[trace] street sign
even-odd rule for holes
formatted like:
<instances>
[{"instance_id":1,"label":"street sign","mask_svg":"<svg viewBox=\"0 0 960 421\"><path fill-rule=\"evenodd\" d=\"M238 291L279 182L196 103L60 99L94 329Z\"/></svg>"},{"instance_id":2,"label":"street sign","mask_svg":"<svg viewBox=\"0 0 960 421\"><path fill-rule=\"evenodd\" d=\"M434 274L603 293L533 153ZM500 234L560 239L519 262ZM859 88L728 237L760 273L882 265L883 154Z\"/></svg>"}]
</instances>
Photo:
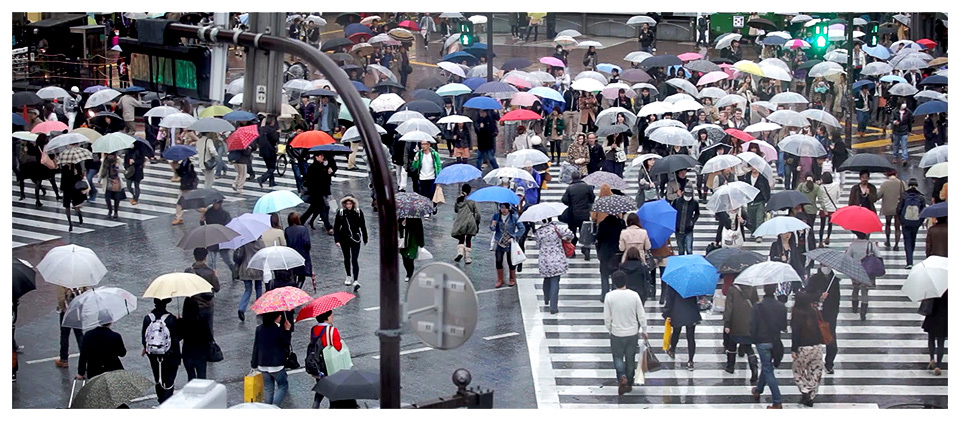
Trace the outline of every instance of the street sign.
<instances>
[{"instance_id":1,"label":"street sign","mask_svg":"<svg viewBox=\"0 0 960 421\"><path fill-rule=\"evenodd\" d=\"M425 344L438 349L454 349L464 344L473 333L476 327L478 315L478 300L474 289L467 275L458 268L450 264L437 262L426 265L414 274L410 279L407 290L404 316L410 326Z\"/></svg>"},{"instance_id":2,"label":"street sign","mask_svg":"<svg viewBox=\"0 0 960 421\"><path fill-rule=\"evenodd\" d=\"M737 15L733 16L733 27L736 28L743 28L744 26L744 16L740 15Z\"/></svg>"},{"instance_id":3,"label":"street sign","mask_svg":"<svg viewBox=\"0 0 960 421\"><path fill-rule=\"evenodd\" d=\"M267 90L265 85L257 85L256 88L256 103L261 104L266 104L267 100L266 90Z\"/></svg>"}]
</instances>

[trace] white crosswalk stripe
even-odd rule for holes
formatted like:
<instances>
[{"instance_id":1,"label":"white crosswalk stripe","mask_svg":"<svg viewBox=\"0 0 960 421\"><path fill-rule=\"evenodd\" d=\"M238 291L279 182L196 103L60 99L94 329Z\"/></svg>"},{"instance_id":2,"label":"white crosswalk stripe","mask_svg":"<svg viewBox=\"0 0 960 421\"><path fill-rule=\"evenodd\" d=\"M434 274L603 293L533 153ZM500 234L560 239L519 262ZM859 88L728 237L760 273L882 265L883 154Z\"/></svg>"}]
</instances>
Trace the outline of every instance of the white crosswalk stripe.
<instances>
[{"instance_id":1,"label":"white crosswalk stripe","mask_svg":"<svg viewBox=\"0 0 960 421\"><path fill-rule=\"evenodd\" d=\"M632 392L618 397L612 358L609 349L609 334L603 323L599 269L595 251L590 261L584 261L579 248L560 284L558 314L552 315L543 303L542 280L537 270L538 254L535 242L529 237L526 246L528 259L518 277L518 287L539 408L672 408L707 407L754 408L767 406L755 403L750 395L749 371L743 358L738 359L736 375L723 371L722 315L709 311L702 312L703 321L696 329L695 371L685 370L686 343L681 337L676 360L669 359L661 349L663 332L662 307L654 297L646 302L650 341L664 366L663 370L648 375L646 386L635 386ZM817 406L834 408L875 407L882 402L920 402L938 399L945 406L947 391L947 376L935 377L924 369L927 361L927 337L920 328L923 317L916 312L917 306L899 291L908 274L904 252L881 248L878 253L884 260L888 272L871 292L871 302L866 322L850 310L852 285L845 278L841 284L841 304L837 330L839 350L833 375L825 374L817 399ZM694 253L703 254L707 245L716 238L717 223L712 213L701 204L701 216L694 230ZM789 352L776 374L784 400L784 407L794 407L800 393L793 382ZM559 166L550 168L553 179L541 193L541 202L559 202L567 185L559 183ZM848 231L835 226L829 248L844 250L855 237ZM748 239L743 248L768 255L771 238L757 243ZM630 186L624 193L633 199L636 195L636 169L628 168L624 177ZM845 205L849 189L857 183L856 175L847 174L839 205ZM920 229L914 262L923 260L926 229ZM871 183L879 186L884 176L876 174L871 177ZM782 184L778 184L771 192L782 191ZM882 232L873 236L874 241L882 238ZM785 335L784 343L789 346L789 335Z\"/></svg>"}]
</instances>

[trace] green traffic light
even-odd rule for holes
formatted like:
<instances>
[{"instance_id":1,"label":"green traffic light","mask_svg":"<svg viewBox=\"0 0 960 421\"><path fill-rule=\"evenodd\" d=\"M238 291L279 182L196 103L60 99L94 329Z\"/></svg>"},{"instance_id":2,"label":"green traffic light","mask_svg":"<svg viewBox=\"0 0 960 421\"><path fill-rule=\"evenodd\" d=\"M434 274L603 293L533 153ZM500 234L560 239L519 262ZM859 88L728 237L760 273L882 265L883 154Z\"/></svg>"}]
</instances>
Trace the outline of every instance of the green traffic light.
<instances>
[{"instance_id":1,"label":"green traffic light","mask_svg":"<svg viewBox=\"0 0 960 421\"><path fill-rule=\"evenodd\" d=\"M818 48L822 48L826 47L827 41L826 37L822 36L818 36L816 40L816 45Z\"/></svg>"}]
</instances>

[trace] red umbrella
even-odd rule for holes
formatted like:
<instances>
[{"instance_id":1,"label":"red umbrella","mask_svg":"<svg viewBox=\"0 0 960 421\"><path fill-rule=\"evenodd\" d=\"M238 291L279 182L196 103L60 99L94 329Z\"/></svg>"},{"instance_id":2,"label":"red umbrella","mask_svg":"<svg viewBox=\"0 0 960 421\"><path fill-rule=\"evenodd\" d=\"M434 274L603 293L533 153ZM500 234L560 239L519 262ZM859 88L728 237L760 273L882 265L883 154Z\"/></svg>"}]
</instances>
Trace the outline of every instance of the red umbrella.
<instances>
[{"instance_id":1,"label":"red umbrella","mask_svg":"<svg viewBox=\"0 0 960 421\"><path fill-rule=\"evenodd\" d=\"M938 43L934 41L929 39L923 39L915 41L915 42L919 44L920 44L929 49L935 48L937 44Z\"/></svg>"},{"instance_id":2,"label":"red umbrella","mask_svg":"<svg viewBox=\"0 0 960 421\"><path fill-rule=\"evenodd\" d=\"M831 222L840 226L845 229L861 232L867 234L882 231L883 227L878 216L875 212L860 206L846 206L838 209L831 217Z\"/></svg>"},{"instance_id":3,"label":"red umbrella","mask_svg":"<svg viewBox=\"0 0 960 421\"><path fill-rule=\"evenodd\" d=\"M337 292L319 297L311 301L301 309L296 318L297 322L314 317L344 305L356 296L347 292Z\"/></svg>"},{"instance_id":4,"label":"red umbrella","mask_svg":"<svg viewBox=\"0 0 960 421\"><path fill-rule=\"evenodd\" d=\"M749 134L741 130L733 128L729 128L724 131L731 136L746 142L747 141L755 140L756 138Z\"/></svg>"},{"instance_id":5,"label":"red umbrella","mask_svg":"<svg viewBox=\"0 0 960 421\"><path fill-rule=\"evenodd\" d=\"M312 130L297 134L290 143L290 147L297 148L304 148L308 149L316 146L336 143L336 141L328 134L322 131Z\"/></svg>"},{"instance_id":6,"label":"red umbrella","mask_svg":"<svg viewBox=\"0 0 960 421\"><path fill-rule=\"evenodd\" d=\"M367 33L363 32L359 32L352 34L347 37L347 38L355 43L360 43L365 42L371 38L371 35Z\"/></svg>"},{"instance_id":7,"label":"red umbrella","mask_svg":"<svg viewBox=\"0 0 960 421\"><path fill-rule=\"evenodd\" d=\"M68 130L67 125L61 122L57 121L47 121L39 124L34 127L31 131L31 133L44 133L59 132L64 130Z\"/></svg>"},{"instance_id":8,"label":"red umbrella","mask_svg":"<svg viewBox=\"0 0 960 421\"><path fill-rule=\"evenodd\" d=\"M255 124L241 127L232 133L226 140L227 146L229 151L236 150L241 150L247 148L259 135L258 128Z\"/></svg>"},{"instance_id":9,"label":"red umbrella","mask_svg":"<svg viewBox=\"0 0 960 421\"><path fill-rule=\"evenodd\" d=\"M500 121L513 121L534 120L538 120L543 117L539 114L530 110L524 109L519 109L517 110L511 111L505 114L501 117Z\"/></svg>"},{"instance_id":10,"label":"red umbrella","mask_svg":"<svg viewBox=\"0 0 960 421\"><path fill-rule=\"evenodd\" d=\"M413 31L419 31L419 27L418 27L417 23L409 20L406 20L401 22L398 26Z\"/></svg>"}]
</instances>

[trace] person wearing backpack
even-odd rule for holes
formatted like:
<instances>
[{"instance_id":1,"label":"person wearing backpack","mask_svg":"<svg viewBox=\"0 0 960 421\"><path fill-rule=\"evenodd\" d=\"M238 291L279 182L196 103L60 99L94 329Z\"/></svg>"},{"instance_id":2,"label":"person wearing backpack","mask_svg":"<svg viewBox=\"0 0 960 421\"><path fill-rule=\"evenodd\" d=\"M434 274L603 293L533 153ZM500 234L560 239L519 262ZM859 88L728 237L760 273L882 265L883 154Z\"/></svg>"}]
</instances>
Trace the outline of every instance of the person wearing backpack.
<instances>
[{"instance_id":1,"label":"person wearing backpack","mask_svg":"<svg viewBox=\"0 0 960 421\"><path fill-rule=\"evenodd\" d=\"M263 323L256 330L250 364L251 368L260 372L263 376L264 394L264 403L280 406L287 393L288 386L287 375L285 369L285 365L290 349L292 324L289 320L285 320L283 312L273 312L263 314Z\"/></svg>"},{"instance_id":2,"label":"person wearing backpack","mask_svg":"<svg viewBox=\"0 0 960 421\"><path fill-rule=\"evenodd\" d=\"M919 215L925 207L925 197L918 189L918 180L915 178L911 178L908 183L908 189L901 194L896 210L896 214L900 220L903 229L904 237L904 247L906 255L906 264L905 269L911 269L913 265L913 257L916 245L916 239L920 228L924 221Z\"/></svg>"},{"instance_id":3,"label":"person wearing backpack","mask_svg":"<svg viewBox=\"0 0 960 421\"><path fill-rule=\"evenodd\" d=\"M167 311L166 306L171 302L171 298L161 299L154 298L155 308L144 317L141 332L142 344L143 348L141 354L148 357L156 385L157 400L161 404L173 395L175 381L181 358L179 338L176 324L177 320L176 316Z\"/></svg>"},{"instance_id":4,"label":"person wearing backpack","mask_svg":"<svg viewBox=\"0 0 960 421\"><path fill-rule=\"evenodd\" d=\"M183 224L183 209L179 202L179 199L183 197L188 192L196 189L198 182L198 177L194 166L188 157L180 162L177 167L176 172L180 179L180 194L176 206L176 214L175 218L172 222L172 225L176 225Z\"/></svg>"},{"instance_id":5,"label":"person wearing backpack","mask_svg":"<svg viewBox=\"0 0 960 421\"><path fill-rule=\"evenodd\" d=\"M342 350L342 345L341 336L338 329L332 325L333 319L332 310L319 315L315 318L319 324L315 326L311 329L310 340L307 350L305 362L305 371L313 376L318 382L322 377L326 376L326 366L323 357L323 349L329 346L333 346L338 351ZM313 407L315 409L319 408L324 396L319 393L315 393ZM328 342L328 329L332 332L331 336L332 340Z\"/></svg>"}]
</instances>

